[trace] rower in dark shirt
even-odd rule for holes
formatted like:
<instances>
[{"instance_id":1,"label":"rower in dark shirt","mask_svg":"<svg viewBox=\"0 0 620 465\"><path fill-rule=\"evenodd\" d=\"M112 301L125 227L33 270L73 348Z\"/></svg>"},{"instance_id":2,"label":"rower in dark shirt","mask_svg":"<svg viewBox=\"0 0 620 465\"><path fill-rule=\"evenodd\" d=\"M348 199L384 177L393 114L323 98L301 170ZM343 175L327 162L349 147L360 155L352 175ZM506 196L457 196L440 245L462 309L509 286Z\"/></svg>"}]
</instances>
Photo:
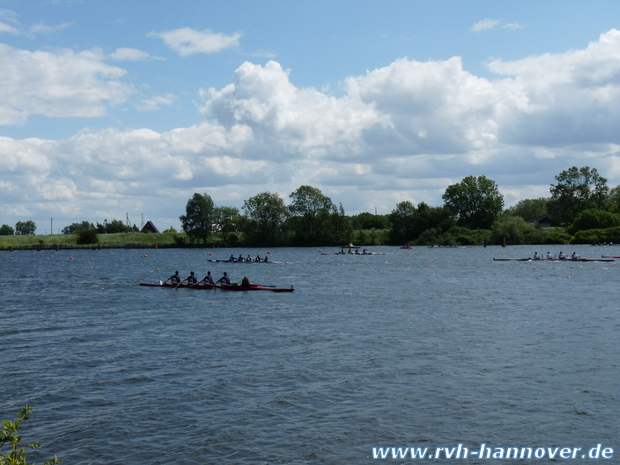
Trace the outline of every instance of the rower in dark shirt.
<instances>
[{"instance_id":1,"label":"rower in dark shirt","mask_svg":"<svg viewBox=\"0 0 620 465\"><path fill-rule=\"evenodd\" d=\"M201 281L204 282L206 284L214 285L215 283L210 271L208 271L207 276Z\"/></svg>"},{"instance_id":2,"label":"rower in dark shirt","mask_svg":"<svg viewBox=\"0 0 620 465\"><path fill-rule=\"evenodd\" d=\"M171 283L176 284L181 282L181 278L179 272L180 271L176 271L174 275L167 279L166 281L170 281Z\"/></svg>"},{"instance_id":3,"label":"rower in dark shirt","mask_svg":"<svg viewBox=\"0 0 620 465\"><path fill-rule=\"evenodd\" d=\"M193 271L191 271L190 276L185 279L188 283L189 284L195 284L198 282L196 277L195 276L195 272Z\"/></svg>"},{"instance_id":4,"label":"rower in dark shirt","mask_svg":"<svg viewBox=\"0 0 620 465\"><path fill-rule=\"evenodd\" d=\"M218 283L230 285L231 283L230 279L228 276L227 272L224 272L222 277L218 280Z\"/></svg>"},{"instance_id":5,"label":"rower in dark shirt","mask_svg":"<svg viewBox=\"0 0 620 465\"><path fill-rule=\"evenodd\" d=\"M248 276L244 276L242 280L241 286L251 286L250 281Z\"/></svg>"}]
</instances>

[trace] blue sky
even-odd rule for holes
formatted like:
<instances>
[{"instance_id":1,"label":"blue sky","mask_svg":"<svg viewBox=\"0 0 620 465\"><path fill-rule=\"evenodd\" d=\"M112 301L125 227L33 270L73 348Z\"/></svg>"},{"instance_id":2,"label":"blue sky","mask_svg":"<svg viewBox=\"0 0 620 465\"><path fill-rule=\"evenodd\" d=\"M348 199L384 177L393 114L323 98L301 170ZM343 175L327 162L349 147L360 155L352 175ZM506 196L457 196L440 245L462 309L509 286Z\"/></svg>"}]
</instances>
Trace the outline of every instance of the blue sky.
<instances>
[{"instance_id":1,"label":"blue sky","mask_svg":"<svg viewBox=\"0 0 620 465\"><path fill-rule=\"evenodd\" d=\"M193 192L209 193L217 205L241 208L245 199L264 191L280 193L284 199L303 183L319 188L350 214L366 211L388 214L401 200L439 205L445 188L469 175L485 175L497 182L508 207L525 198L547 197L555 175L572 166L596 167L612 187L620 183L620 15L620 1L267 1L206 1L0 0L0 225L33 219L39 226L38 234L49 233L50 216L55 230L77 221L129 220L140 225L142 215L162 229L180 224L178 220Z\"/></svg>"}]
</instances>

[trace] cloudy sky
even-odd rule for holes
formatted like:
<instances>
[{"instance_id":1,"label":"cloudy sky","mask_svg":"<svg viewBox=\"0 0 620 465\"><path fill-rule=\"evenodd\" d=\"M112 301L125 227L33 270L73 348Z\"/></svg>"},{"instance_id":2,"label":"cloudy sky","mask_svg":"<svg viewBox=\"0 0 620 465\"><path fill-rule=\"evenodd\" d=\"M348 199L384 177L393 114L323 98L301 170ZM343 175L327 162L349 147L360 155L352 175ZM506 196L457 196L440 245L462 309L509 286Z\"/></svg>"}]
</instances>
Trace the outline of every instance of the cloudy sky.
<instances>
[{"instance_id":1,"label":"cloudy sky","mask_svg":"<svg viewBox=\"0 0 620 465\"><path fill-rule=\"evenodd\" d=\"M38 234L49 234L51 221L55 232L73 222L129 219L134 225L150 219L161 229L178 226L187 201L196 192L210 194L217 205L241 208L245 199L264 191L280 193L284 199L302 184L318 187L350 215L366 211L388 214L403 200L438 206L445 188L469 175L485 175L497 183L508 207L525 198L547 197L555 175L572 166L596 167L612 187L620 183L620 2L614 0L478 1L412 0L238 0L0 0L0 225L35 220Z\"/></svg>"}]
</instances>

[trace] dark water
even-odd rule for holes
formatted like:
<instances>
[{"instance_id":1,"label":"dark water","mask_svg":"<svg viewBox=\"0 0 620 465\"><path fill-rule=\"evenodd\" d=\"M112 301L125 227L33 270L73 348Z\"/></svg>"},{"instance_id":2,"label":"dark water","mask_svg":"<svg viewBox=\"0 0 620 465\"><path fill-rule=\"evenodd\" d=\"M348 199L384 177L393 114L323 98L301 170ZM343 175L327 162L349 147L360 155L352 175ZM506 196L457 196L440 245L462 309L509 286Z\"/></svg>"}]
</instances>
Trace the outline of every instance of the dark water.
<instances>
[{"instance_id":1,"label":"dark water","mask_svg":"<svg viewBox=\"0 0 620 465\"><path fill-rule=\"evenodd\" d=\"M24 442L41 441L43 453L30 456L40 462L56 453L64 464L316 464L371 463L373 446L453 447L460 443L474 450L483 442L492 447L581 447L586 450L600 443L617 451L610 463L620 463L620 369L620 318L618 292L620 261L579 263L495 262L491 258L533 256L532 247L435 249L375 247L386 256L320 256L316 249L273 249L274 264L207 264L207 258L224 258L241 250L176 250L26 251L0 254L0 419L9 419L27 402L36 410L24 429ZM217 279L226 269L237 282L247 273L253 282L296 288L294 293L200 291L146 288L136 283L164 280L177 269L185 276L194 269L201 278L209 268ZM620 247L571 247L586 258L620 253ZM242 250L247 253L264 255L265 250ZM489 463L469 458L466 463Z\"/></svg>"}]
</instances>

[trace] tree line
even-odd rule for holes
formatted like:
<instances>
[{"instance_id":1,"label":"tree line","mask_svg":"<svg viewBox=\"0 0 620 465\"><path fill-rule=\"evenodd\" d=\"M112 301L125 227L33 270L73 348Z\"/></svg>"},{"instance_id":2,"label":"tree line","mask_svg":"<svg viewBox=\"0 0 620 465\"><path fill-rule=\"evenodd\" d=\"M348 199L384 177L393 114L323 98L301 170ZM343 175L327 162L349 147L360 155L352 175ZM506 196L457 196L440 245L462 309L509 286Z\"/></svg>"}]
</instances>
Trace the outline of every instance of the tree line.
<instances>
[{"instance_id":1,"label":"tree line","mask_svg":"<svg viewBox=\"0 0 620 465\"><path fill-rule=\"evenodd\" d=\"M432 207L423 202L416 205L409 201L399 202L389 215L375 215L366 212L347 217L342 204L337 205L314 186L303 185L290 194L288 206L278 193L262 192L244 201L242 208L216 206L210 195L195 193L188 201L184 213L179 217L185 236L174 236L179 245L204 246L309 246L355 244L371 245L388 244L433 245L581 243L620 241L620 185L610 190L605 179L594 168L587 167L572 167L555 176L556 183L550 185L550 197L521 200L513 207L504 210L504 198L494 181L483 176L466 176L461 182L448 186L442 196L443 206ZM75 223L63 229L64 234L78 234L82 243L96 240L96 235L139 231L136 226L131 227L118 220L95 224L86 221ZM4 224L0 229L0 234L33 234L37 226L31 221L17 223L15 230ZM549 228L542 228L538 221L545 217ZM166 232L176 233L172 228Z\"/></svg>"}]
</instances>

